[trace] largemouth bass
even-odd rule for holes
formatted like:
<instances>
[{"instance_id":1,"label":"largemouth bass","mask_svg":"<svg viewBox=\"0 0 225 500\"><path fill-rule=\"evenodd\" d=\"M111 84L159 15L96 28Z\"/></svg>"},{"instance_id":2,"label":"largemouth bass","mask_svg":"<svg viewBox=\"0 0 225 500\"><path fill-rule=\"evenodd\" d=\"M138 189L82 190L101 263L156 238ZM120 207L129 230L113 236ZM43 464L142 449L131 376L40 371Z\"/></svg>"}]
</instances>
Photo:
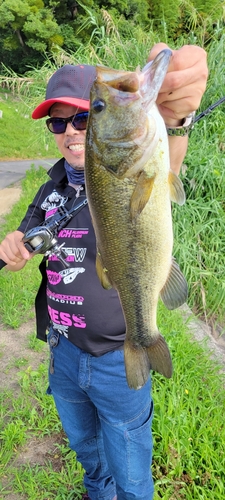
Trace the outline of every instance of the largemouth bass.
<instances>
[{"instance_id":1,"label":"largemouth bass","mask_svg":"<svg viewBox=\"0 0 225 500\"><path fill-rule=\"evenodd\" d=\"M124 347L126 374L128 385L135 389L142 387L148 379L150 369L157 371L169 379L172 375L172 364L170 352L166 342L158 329L156 321L158 300L160 296L168 309L177 308L187 300L187 283L172 255L173 243L173 235L171 209L171 200L182 205L186 200L181 180L170 169L169 154L167 134L164 122L155 103L169 64L171 53L167 48L141 70L130 72L111 69L101 66L96 67L97 76L91 91L90 112L86 136L86 148L85 171L87 196L97 242L96 270L100 280L104 288L114 287L118 292L126 323L126 335Z\"/></svg>"}]
</instances>

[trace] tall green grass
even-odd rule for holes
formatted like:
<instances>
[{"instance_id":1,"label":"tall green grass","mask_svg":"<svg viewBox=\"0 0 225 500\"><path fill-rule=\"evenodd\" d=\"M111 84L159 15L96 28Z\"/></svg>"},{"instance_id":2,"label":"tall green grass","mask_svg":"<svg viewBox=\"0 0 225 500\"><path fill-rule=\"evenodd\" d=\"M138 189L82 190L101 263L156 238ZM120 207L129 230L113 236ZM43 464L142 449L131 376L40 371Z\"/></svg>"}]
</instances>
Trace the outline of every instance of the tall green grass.
<instances>
[{"instance_id":1,"label":"tall green grass","mask_svg":"<svg viewBox=\"0 0 225 500\"><path fill-rule=\"evenodd\" d=\"M190 137L188 150L185 160L186 167L182 169L181 178L184 183L187 199L186 203L181 209L174 206L175 252L189 283L189 303L196 313L201 315L207 321L219 322L225 327L224 321L225 303L225 174L225 158L224 154L225 146L225 102L197 123ZM207 88L203 98L200 111L205 109L225 95L225 82L224 78L225 56L224 44L225 40L224 35L219 42L213 42L208 53L209 77Z\"/></svg>"},{"instance_id":2,"label":"tall green grass","mask_svg":"<svg viewBox=\"0 0 225 500\"><path fill-rule=\"evenodd\" d=\"M58 158L59 154L54 139L53 134L49 134L43 120L34 121L31 117L32 111L36 105L31 106L27 104L25 97L19 97L13 94L10 90L6 89L5 91L0 91L0 109L2 112L2 118L0 118L0 161L10 159L35 159L50 158Z\"/></svg>"}]
</instances>

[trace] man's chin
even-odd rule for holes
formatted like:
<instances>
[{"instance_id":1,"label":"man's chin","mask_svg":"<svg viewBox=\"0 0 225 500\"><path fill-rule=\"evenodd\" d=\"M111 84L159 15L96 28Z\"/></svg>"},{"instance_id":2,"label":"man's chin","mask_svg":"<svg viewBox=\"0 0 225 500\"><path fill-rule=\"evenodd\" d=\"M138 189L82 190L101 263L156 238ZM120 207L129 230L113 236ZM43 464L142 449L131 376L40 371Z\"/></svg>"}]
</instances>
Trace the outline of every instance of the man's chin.
<instances>
[{"instance_id":1,"label":"man's chin","mask_svg":"<svg viewBox=\"0 0 225 500\"><path fill-rule=\"evenodd\" d=\"M70 162L67 158L67 161L71 167L78 171L84 171L84 164L80 165L82 164L78 164L74 161L71 162L71 159Z\"/></svg>"},{"instance_id":2,"label":"man's chin","mask_svg":"<svg viewBox=\"0 0 225 500\"><path fill-rule=\"evenodd\" d=\"M70 165L76 170L79 171L84 171L84 164L83 166L79 166L75 164Z\"/></svg>"}]
</instances>

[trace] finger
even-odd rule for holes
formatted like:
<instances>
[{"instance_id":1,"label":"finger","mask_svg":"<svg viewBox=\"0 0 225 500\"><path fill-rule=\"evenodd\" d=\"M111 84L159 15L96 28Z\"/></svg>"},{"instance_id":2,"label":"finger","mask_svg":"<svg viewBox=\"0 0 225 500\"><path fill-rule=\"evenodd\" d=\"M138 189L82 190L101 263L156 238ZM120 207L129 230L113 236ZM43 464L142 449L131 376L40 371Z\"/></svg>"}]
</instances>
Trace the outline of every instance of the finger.
<instances>
[{"instance_id":1,"label":"finger","mask_svg":"<svg viewBox=\"0 0 225 500\"><path fill-rule=\"evenodd\" d=\"M181 87L196 81L202 84L202 90L204 93L208 74L208 70L206 62L207 56L206 51L200 47L192 45L186 45L177 50L172 50L172 55L166 76L163 83L161 90L165 92ZM154 59L159 52L164 49L169 47L163 43L157 43L152 49L149 54L148 61Z\"/></svg>"},{"instance_id":2,"label":"finger","mask_svg":"<svg viewBox=\"0 0 225 500\"><path fill-rule=\"evenodd\" d=\"M203 94L204 90L205 91L207 80L205 76L205 72L204 68L200 74L201 67L200 69L198 62L196 64L184 70L168 72L164 80L160 90L161 93L168 93L178 89L186 88L191 85L196 89L196 84Z\"/></svg>"},{"instance_id":3,"label":"finger","mask_svg":"<svg viewBox=\"0 0 225 500\"><path fill-rule=\"evenodd\" d=\"M187 107L192 106L192 111L198 107L200 103L202 95L202 90L203 82L202 85L196 85L192 84L173 90L165 92L159 92L157 100L157 104L163 104L170 107L174 105L174 106L182 100L183 100L182 105L186 105L185 102L187 99Z\"/></svg>"},{"instance_id":4,"label":"finger","mask_svg":"<svg viewBox=\"0 0 225 500\"><path fill-rule=\"evenodd\" d=\"M207 55L205 50L198 46L192 45L185 45L179 49L173 50L164 43L159 43L154 46L150 52L148 60L154 59L159 52L167 47L172 52L172 56L170 62L168 72L177 71L181 71L189 68L197 64L202 66L202 68L205 68L206 64Z\"/></svg>"},{"instance_id":5,"label":"finger","mask_svg":"<svg viewBox=\"0 0 225 500\"><path fill-rule=\"evenodd\" d=\"M0 259L10 266L14 266L15 265L23 259L17 257L11 253L11 254L7 252L1 251L1 254Z\"/></svg>"},{"instance_id":6,"label":"finger","mask_svg":"<svg viewBox=\"0 0 225 500\"><path fill-rule=\"evenodd\" d=\"M20 242L18 245L18 250L23 259L28 260L31 258L31 254L26 248L23 242Z\"/></svg>"},{"instance_id":7,"label":"finger","mask_svg":"<svg viewBox=\"0 0 225 500\"><path fill-rule=\"evenodd\" d=\"M18 263L22 260L29 260L30 256L30 254L24 246L23 242L16 243L12 241L8 242L6 239L1 249L1 257L3 260L11 265L14 263Z\"/></svg>"}]
</instances>

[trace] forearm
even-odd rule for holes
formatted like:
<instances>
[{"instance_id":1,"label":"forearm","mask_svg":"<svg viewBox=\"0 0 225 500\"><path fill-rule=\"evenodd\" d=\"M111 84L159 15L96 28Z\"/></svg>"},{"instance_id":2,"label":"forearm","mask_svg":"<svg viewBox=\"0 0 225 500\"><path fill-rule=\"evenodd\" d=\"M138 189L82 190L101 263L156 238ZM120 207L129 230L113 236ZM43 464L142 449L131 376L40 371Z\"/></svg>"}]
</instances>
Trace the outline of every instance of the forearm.
<instances>
[{"instance_id":1,"label":"forearm","mask_svg":"<svg viewBox=\"0 0 225 500\"><path fill-rule=\"evenodd\" d=\"M169 136L168 139L169 143L170 161L171 170L172 170L178 175L186 153L188 145L188 136L181 137L177 136Z\"/></svg>"}]
</instances>

